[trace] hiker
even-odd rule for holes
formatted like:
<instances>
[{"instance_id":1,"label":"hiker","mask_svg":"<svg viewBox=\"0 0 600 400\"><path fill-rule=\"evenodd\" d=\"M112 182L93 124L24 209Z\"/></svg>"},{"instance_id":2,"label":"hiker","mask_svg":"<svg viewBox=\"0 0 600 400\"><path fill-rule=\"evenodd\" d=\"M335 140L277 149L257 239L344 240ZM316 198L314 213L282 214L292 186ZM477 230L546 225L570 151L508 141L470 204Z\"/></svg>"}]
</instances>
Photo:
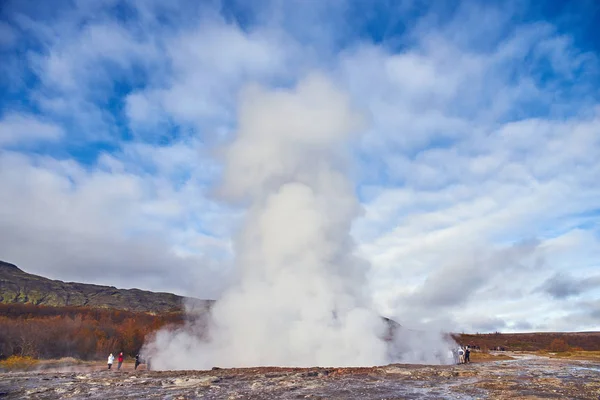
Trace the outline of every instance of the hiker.
<instances>
[{"instance_id":1,"label":"hiker","mask_svg":"<svg viewBox=\"0 0 600 400\"><path fill-rule=\"evenodd\" d=\"M460 364L464 363L465 359L464 357L464 353L465 353L462 347L463 346L459 346L458 351L458 363Z\"/></svg>"},{"instance_id":2,"label":"hiker","mask_svg":"<svg viewBox=\"0 0 600 400\"><path fill-rule=\"evenodd\" d=\"M139 352L135 357L135 365L134 370L137 370L137 368L141 363L141 358Z\"/></svg>"},{"instance_id":3,"label":"hiker","mask_svg":"<svg viewBox=\"0 0 600 400\"><path fill-rule=\"evenodd\" d=\"M121 367L124 359L123 354L123 352L120 352L118 358L118 369L119 371Z\"/></svg>"},{"instance_id":4,"label":"hiker","mask_svg":"<svg viewBox=\"0 0 600 400\"><path fill-rule=\"evenodd\" d=\"M114 361L114 357L112 353L110 353L110 355L108 357L108 369L110 370Z\"/></svg>"},{"instance_id":5,"label":"hiker","mask_svg":"<svg viewBox=\"0 0 600 400\"><path fill-rule=\"evenodd\" d=\"M465 363L470 363L470 350L469 346L466 346L465 353Z\"/></svg>"}]
</instances>

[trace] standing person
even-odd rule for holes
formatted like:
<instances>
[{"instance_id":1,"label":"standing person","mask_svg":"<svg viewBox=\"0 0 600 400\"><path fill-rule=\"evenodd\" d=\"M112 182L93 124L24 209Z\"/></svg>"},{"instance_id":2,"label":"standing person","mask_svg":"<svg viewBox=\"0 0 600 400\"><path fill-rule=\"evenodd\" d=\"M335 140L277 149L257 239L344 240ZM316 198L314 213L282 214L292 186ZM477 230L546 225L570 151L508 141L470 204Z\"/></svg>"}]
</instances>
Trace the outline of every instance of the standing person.
<instances>
[{"instance_id":1,"label":"standing person","mask_svg":"<svg viewBox=\"0 0 600 400\"><path fill-rule=\"evenodd\" d=\"M464 351L462 346L459 346L458 351L458 359L459 357L458 363L460 364L464 363L465 359L464 358Z\"/></svg>"},{"instance_id":2,"label":"standing person","mask_svg":"<svg viewBox=\"0 0 600 400\"><path fill-rule=\"evenodd\" d=\"M108 357L108 369L110 370L114 361L114 357L112 353L110 353L110 355Z\"/></svg>"},{"instance_id":3,"label":"standing person","mask_svg":"<svg viewBox=\"0 0 600 400\"><path fill-rule=\"evenodd\" d=\"M466 346L465 353L465 363L470 363L470 347L468 346Z\"/></svg>"},{"instance_id":4,"label":"standing person","mask_svg":"<svg viewBox=\"0 0 600 400\"><path fill-rule=\"evenodd\" d=\"M120 352L118 358L118 369L119 371L121 367L124 359L123 354L123 352Z\"/></svg>"},{"instance_id":5,"label":"standing person","mask_svg":"<svg viewBox=\"0 0 600 400\"><path fill-rule=\"evenodd\" d=\"M135 357L135 365L134 370L137 370L137 368L141 363L140 356L139 352Z\"/></svg>"}]
</instances>

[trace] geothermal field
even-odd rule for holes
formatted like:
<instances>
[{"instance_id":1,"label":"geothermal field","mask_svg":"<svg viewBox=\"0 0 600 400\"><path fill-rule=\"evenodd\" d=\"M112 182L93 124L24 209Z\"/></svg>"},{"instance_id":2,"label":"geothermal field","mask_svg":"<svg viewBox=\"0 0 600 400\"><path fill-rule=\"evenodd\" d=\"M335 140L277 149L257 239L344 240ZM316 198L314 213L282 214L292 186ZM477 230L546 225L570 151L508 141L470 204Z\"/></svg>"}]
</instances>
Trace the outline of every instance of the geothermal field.
<instances>
[{"instance_id":1,"label":"geothermal field","mask_svg":"<svg viewBox=\"0 0 600 400\"><path fill-rule=\"evenodd\" d=\"M600 399L600 34L600 2L354 0L68 1L0 0L0 345L0 399Z\"/></svg>"},{"instance_id":2,"label":"geothermal field","mask_svg":"<svg viewBox=\"0 0 600 400\"><path fill-rule=\"evenodd\" d=\"M204 371L136 371L127 363L121 371L106 370L100 365L70 370L66 367L42 372L25 372L5 373L0 375L0 397L10 399L30 398L43 399L105 399L109 398L158 399L453 399L598 399L600 395L600 362L553 359L538 356L510 353L512 358L464 365L436 366L397 364L379 367L349 368L282 368L272 367L229 369L215 369Z\"/></svg>"}]
</instances>

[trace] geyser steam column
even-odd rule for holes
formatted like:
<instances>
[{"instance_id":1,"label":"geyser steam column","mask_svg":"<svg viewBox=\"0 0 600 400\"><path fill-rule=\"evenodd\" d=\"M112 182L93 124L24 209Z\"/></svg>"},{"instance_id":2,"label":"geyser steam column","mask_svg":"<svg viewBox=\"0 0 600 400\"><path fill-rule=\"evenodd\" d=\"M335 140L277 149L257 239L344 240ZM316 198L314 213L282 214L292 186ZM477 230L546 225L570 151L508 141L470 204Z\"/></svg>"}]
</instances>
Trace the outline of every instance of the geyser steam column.
<instances>
[{"instance_id":1,"label":"geyser steam column","mask_svg":"<svg viewBox=\"0 0 600 400\"><path fill-rule=\"evenodd\" d=\"M304 80L292 91L268 91L254 86L242 94L237 137L226 153L223 194L233 200L248 201L251 205L241 232L235 244L239 280L215 306L213 339L216 345L215 364L231 366L269 365L292 366L337 365L372 365L386 362L386 345L380 338L385 328L364 293L366 263L355 256L350 230L352 221L360 212L360 206L354 194L353 186L344 173L343 152L349 136L363 129L362 118L351 109L349 99L321 75L313 75Z\"/></svg>"},{"instance_id":2,"label":"geyser steam column","mask_svg":"<svg viewBox=\"0 0 600 400\"><path fill-rule=\"evenodd\" d=\"M153 365L161 369L175 369L277 365L282 366L360 366L386 363L385 326L377 314L371 310L368 296L363 293L367 264L355 256L350 230L352 221L361 211L351 183L344 173L344 148L351 135L361 130L363 119L350 108L349 99L321 75L313 75L304 80L293 90L268 90L258 87L250 87L242 93L239 115L239 129L235 139L225 152L224 178L221 193L226 199L249 206L242 228L235 240L236 280L213 307L208 335L201 335L191 324L176 332L161 331L145 351L153 356Z\"/></svg>"}]
</instances>

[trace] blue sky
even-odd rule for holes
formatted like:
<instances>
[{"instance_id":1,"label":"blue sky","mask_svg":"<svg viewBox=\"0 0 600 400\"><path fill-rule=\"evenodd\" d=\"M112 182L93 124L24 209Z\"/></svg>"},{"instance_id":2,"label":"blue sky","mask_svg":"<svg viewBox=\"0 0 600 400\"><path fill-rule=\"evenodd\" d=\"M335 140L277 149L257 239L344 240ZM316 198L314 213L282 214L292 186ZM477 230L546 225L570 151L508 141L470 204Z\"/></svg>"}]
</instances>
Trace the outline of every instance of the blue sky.
<instances>
[{"instance_id":1,"label":"blue sky","mask_svg":"<svg viewBox=\"0 0 600 400\"><path fill-rule=\"evenodd\" d=\"M352 228L360 253L371 262L369 287L381 312L392 317L468 331L600 330L600 183L600 7L596 2L458 1L432 2L418 1L173 1L102 1L4 1L0 6L0 211L0 258L20 265L26 270L54 278L169 291L200 297L216 297L231 277L231 241L245 209L221 202L216 189L221 176L220 150L236 136L238 93L251 83L271 88L291 87L314 70L328 75L350 98L368 122L362 135L348 144L353 158L349 172L365 211Z\"/></svg>"}]
</instances>

